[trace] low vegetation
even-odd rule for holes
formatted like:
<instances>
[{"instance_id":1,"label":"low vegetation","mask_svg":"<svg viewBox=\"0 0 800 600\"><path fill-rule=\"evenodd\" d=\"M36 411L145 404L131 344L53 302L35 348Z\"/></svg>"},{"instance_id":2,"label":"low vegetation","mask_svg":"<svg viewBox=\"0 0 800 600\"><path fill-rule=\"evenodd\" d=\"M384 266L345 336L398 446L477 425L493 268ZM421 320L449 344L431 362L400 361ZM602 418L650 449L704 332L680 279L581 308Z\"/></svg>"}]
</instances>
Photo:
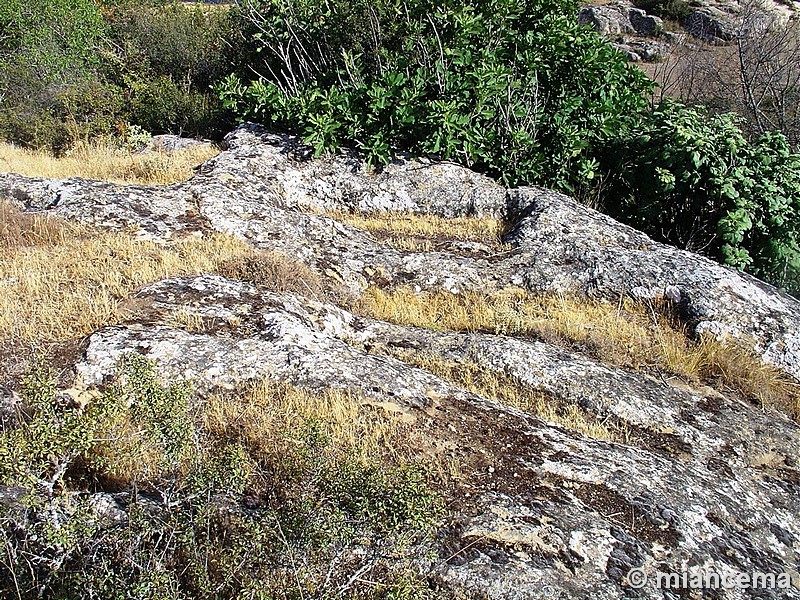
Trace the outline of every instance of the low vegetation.
<instances>
[{"instance_id":1,"label":"low vegetation","mask_svg":"<svg viewBox=\"0 0 800 600\"><path fill-rule=\"evenodd\" d=\"M0 138L35 148L46 148L58 154L98 137L124 137L131 124L153 133L172 133L218 139L233 126L209 86L228 72L238 60L233 44L226 44L235 34L229 10L212 11L175 1L87 0L6 0L0 6L0 124Z\"/></svg>"},{"instance_id":2,"label":"low vegetation","mask_svg":"<svg viewBox=\"0 0 800 600\"><path fill-rule=\"evenodd\" d=\"M121 302L142 285L170 276L217 271L222 263L254 252L245 243L224 235L188 239L169 246L137 239L127 232L99 232L85 226L63 223L48 217L20 214L6 205L0 205L0 292L0 339L28 342L40 341L55 342L81 337L103 326L119 322Z\"/></svg>"},{"instance_id":3,"label":"low vegetation","mask_svg":"<svg viewBox=\"0 0 800 600\"><path fill-rule=\"evenodd\" d=\"M10 597L98 597L191 598L297 598L310 597L425 598L427 589L411 559L412 548L424 538L438 517L440 500L430 486L424 466L404 458L403 426L380 409L371 409L362 399L339 391L307 391L265 383L234 397L199 401L186 383L162 384L151 363L132 354L121 361L118 380L84 407L66 405L55 392L52 375L43 369L30 373L23 388L24 408L18 426L0 432L0 485L17 486L20 501L0 507L0 582L0 591ZM116 492L99 503L86 493L101 490Z\"/></svg>"},{"instance_id":4,"label":"low vegetation","mask_svg":"<svg viewBox=\"0 0 800 600\"><path fill-rule=\"evenodd\" d=\"M193 175L194 168L218 154L219 149L209 143L171 152L156 151L140 152L133 151L118 144L106 143L79 144L58 158L48 151L27 149L7 143L0 143L0 171L9 171L32 177L61 178L78 177L127 184L169 184L187 180Z\"/></svg>"},{"instance_id":5,"label":"low vegetation","mask_svg":"<svg viewBox=\"0 0 800 600\"><path fill-rule=\"evenodd\" d=\"M733 391L750 400L779 407L800 419L800 388L779 370L763 363L750 352L737 346L706 337L696 340L688 335L684 325L669 316L668 307L649 306L622 299L618 304L554 296L533 296L521 289L510 289L494 294L468 292L456 295L445 292L419 293L405 288L389 291L372 288L361 297L361 310L379 319L437 330L450 330L530 337L562 344L574 350L587 353L606 363L636 370L645 370L666 377L678 377L690 383L707 383L726 391Z\"/></svg>"}]
</instances>

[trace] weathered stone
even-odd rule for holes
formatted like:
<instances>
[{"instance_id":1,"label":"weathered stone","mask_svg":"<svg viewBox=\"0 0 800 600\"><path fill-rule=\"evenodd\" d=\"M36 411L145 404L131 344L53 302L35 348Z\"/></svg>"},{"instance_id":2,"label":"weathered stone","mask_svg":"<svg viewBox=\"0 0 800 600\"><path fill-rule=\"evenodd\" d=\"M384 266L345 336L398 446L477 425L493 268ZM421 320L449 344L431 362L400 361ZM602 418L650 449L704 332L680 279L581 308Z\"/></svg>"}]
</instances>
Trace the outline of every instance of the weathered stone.
<instances>
[{"instance_id":1,"label":"weathered stone","mask_svg":"<svg viewBox=\"0 0 800 600\"><path fill-rule=\"evenodd\" d=\"M800 302L754 278L700 256L654 242L650 238L560 194L536 188L505 190L489 179L454 164L399 160L380 173L372 173L353 156L341 155L319 159L300 159L303 150L292 138L270 134L255 126L245 125L227 137L229 149L206 163L189 183L164 187L123 186L73 179L57 182L0 173L0 194L26 210L45 210L54 215L114 229L134 229L137 236L164 241L210 229L232 234L262 249L282 252L338 280L357 295L369 285L408 285L419 289L457 291L472 289L492 291L515 284L536 292L568 293L615 300L624 295L644 300L674 299L693 330L741 339L765 359L800 378ZM476 215L500 217L514 226L504 240L504 251L459 252L454 242L447 251L422 252L402 251L381 242L372 235L324 216L321 211L384 211L389 210L451 217Z\"/></svg>"},{"instance_id":2,"label":"weathered stone","mask_svg":"<svg viewBox=\"0 0 800 600\"><path fill-rule=\"evenodd\" d=\"M663 598L652 579L656 571L680 572L700 564L705 571L792 572L798 560L800 493L797 454L800 431L786 416L718 396L711 399L638 374L608 367L540 342L481 334L434 332L357 317L337 307L291 295L259 292L254 286L214 276L168 279L143 288L136 297L137 312L128 322L96 332L78 369L85 383L99 383L112 374L121 355L138 351L156 361L160 372L171 378L190 377L201 393L238 387L248 380L266 377L313 388L331 386L355 390L405 411L431 444L445 439L460 452L479 457L478 471L468 475L471 497L457 503L453 526L442 532L434 574L446 587L491 598L532 598L545 589L550 597L618 598L632 591L625 578L631 568L644 568L652 580L636 597ZM630 427L631 435L626 445L592 439L464 390L396 357L395 348L456 362L479 363L483 368L517 378L525 386L586 410L600 420L614 418ZM175 317L188 311L209 324L208 330L185 331L175 327ZM797 590L779 590L782 598L800 598Z\"/></svg>"},{"instance_id":3,"label":"weathered stone","mask_svg":"<svg viewBox=\"0 0 800 600\"><path fill-rule=\"evenodd\" d=\"M191 138L187 138L171 134L155 135L151 138L150 143L146 146L145 151L171 153L185 150L202 146L208 146L213 143L208 140L203 140Z\"/></svg>"},{"instance_id":4,"label":"weathered stone","mask_svg":"<svg viewBox=\"0 0 800 600\"><path fill-rule=\"evenodd\" d=\"M720 9L716 7L704 7L690 13L682 22L685 29L693 36L708 42L717 43L728 43L736 37L736 25L737 15Z\"/></svg>"},{"instance_id":5,"label":"weathered stone","mask_svg":"<svg viewBox=\"0 0 800 600\"><path fill-rule=\"evenodd\" d=\"M634 8L631 4L623 2L613 2L607 4L588 6L581 9L578 15L579 24L590 26L603 36L614 36L622 34L634 34L640 36L657 36L663 29L663 21L658 17L648 14L642 9Z\"/></svg>"},{"instance_id":6,"label":"weathered stone","mask_svg":"<svg viewBox=\"0 0 800 600\"><path fill-rule=\"evenodd\" d=\"M653 62L663 60L669 54L669 44L657 41L645 41L629 40L624 43L619 43L611 44L618 50L625 54L629 61L636 62L640 61Z\"/></svg>"},{"instance_id":7,"label":"weathered stone","mask_svg":"<svg viewBox=\"0 0 800 600\"><path fill-rule=\"evenodd\" d=\"M423 454L451 448L470 465L450 521L430 547L440 557L430 568L442 586L458 594L492 598L665 598L652 578L657 571L795 572L800 561L800 473L797 458L800 428L786 416L707 389L696 389L613 367L543 342L477 333L437 332L361 318L339 307L289 294L268 293L253 285L212 275L161 280L139 290L126 308L126 321L94 332L76 369L81 381L63 398L81 406L84 389L108 381L124 353L139 352L156 361L159 372L169 379L189 378L201 395L232 392L251 381L267 378L310 388L334 387L353 390L402 412L419 430ZM224 231L264 249L283 251L322 273L333 273L357 295L369 284L406 285L435 290L496 290L513 284L535 292L672 302L695 331L736 336L788 372L800 376L800 303L765 283L694 254L665 246L560 194L536 188L508 190L457 165L401 160L374 174L349 154L311 160L294 140L245 125L228 137L228 149L204 165L189 183L171 186L117 186L75 179L57 182L0 173L0 193L17 206L117 230L135 227L140 236L163 242L208 230ZM374 212L388 210L445 216L485 215L505 219L510 227L501 252L455 242L436 252L402 252L320 213L324 211ZM599 423L614 423L628 434L621 442L602 441L476 394L421 367L427 356L505 376L525 391L540 394ZM116 524L126 517L116 499L103 495L93 499L97 514ZM641 566L652 580L641 590L630 589L627 574ZM796 589L767 591L761 597L800 598ZM0 503L13 503L14 490L0 490Z\"/></svg>"},{"instance_id":8,"label":"weathered stone","mask_svg":"<svg viewBox=\"0 0 800 600\"><path fill-rule=\"evenodd\" d=\"M635 33L642 36L655 36L661 33L663 29L663 23L662 19L656 16L647 14L643 9L630 8L628 16Z\"/></svg>"}]
</instances>

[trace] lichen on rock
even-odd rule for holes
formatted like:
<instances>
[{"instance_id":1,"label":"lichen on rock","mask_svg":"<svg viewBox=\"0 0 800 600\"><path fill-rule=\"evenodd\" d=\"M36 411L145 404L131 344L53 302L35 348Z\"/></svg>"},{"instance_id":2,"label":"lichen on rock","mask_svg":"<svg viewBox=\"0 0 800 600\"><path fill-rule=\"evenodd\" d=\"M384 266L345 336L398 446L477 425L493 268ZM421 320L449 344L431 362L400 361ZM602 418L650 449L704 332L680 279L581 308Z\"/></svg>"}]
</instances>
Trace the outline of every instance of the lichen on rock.
<instances>
[{"instance_id":1,"label":"lichen on rock","mask_svg":"<svg viewBox=\"0 0 800 600\"><path fill-rule=\"evenodd\" d=\"M200 396L233 391L265 378L312 389L348 389L403 413L419 432L421 454L458 456L465 469L447 520L436 540L432 575L445 588L488 598L577 597L616 598L635 593L642 598L666 597L654 584L632 591L626 576L631 569L679 572L692 568L721 571L797 572L800 531L800 475L797 458L800 429L788 416L717 391L676 385L648 374L602 364L597 359L544 341L475 332L436 331L379 321L328 301L275 291L218 275L202 274L160 280L142 288L128 301L124 321L93 333L76 367L80 387L102 386L113 374L121 357L134 351L154 360L165 379L190 379ZM800 376L800 302L763 282L699 256L666 246L560 194L538 188L508 189L456 165L400 159L376 174L348 154L309 159L295 140L245 124L227 137L227 150L202 166L191 181L167 187L120 186L80 180L46 181L0 173L0 194L16 206L164 242L217 230L247 241L255 248L289 255L357 297L369 286L408 286L419 290L494 291L515 285L533 293L553 293L616 301L624 297L670 305L695 333L732 336L793 377ZM404 251L324 213L365 213L396 212L447 217L490 216L508 223L501 252ZM628 432L625 440L598 439L497 400L426 368L423 358L432 356L453 365L471 365L602 423L612 421ZM797 588L766 593L765 597L800 598Z\"/></svg>"}]
</instances>

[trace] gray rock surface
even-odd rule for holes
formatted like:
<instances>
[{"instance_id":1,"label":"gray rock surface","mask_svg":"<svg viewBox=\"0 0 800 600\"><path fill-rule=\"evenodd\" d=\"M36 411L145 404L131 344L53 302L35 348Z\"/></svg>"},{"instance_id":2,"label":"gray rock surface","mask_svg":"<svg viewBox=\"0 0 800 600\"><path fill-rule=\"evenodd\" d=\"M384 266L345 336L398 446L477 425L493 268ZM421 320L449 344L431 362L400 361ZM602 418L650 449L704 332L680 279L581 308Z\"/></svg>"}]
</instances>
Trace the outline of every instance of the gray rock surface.
<instances>
[{"instance_id":1,"label":"gray rock surface","mask_svg":"<svg viewBox=\"0 0 800 600\"><path fill-rule=\"evenodd\" d=\"M211 145L212 141L192 138L188 138L170 134L155 135L151 138L150 142L144 150L148 151L171 153L201 146Z\"/></svg>"},{"instance_id":2,"label":"gray rock surface","mask_svg":"<svg viewBox=\"0 0 800 600\"><path fill-rule=\"evenodd\" d=\"M624 54L630 62L637 62L641 61L648 62L653 62L660 61L666 58L670 50L669 42L656 40L628 40L622 43L614 43L611 45Z\"/></svg>"},{"instance_id":3,"label":"gray rock surface","mask_svg":"<svg viewBox=\"0 0 800 600\"><path fill-rule=\"evenodd\" d=\"M586 6L579 11L578 20L580 24L591 26L600 34L612 40L612 46L624 54L630 62L651 62L662 60L669 52L670 47L664 35L664 23L659 17L651 15L627 2L613 2L605 4Z\"/></svg>"},{"instance_id":4,"label":"gray rock surface","mask_svg":"<svg viewBox=\"0 0 800 600\"><path fill-rule=\"evenodd\" d=\"M137 351L154 360L165 377L191 380L200 394L236 389L253 380L268 378L311 388L348 388L393 407L414 421L426 455L455 455L469 468L451 506L452 517L433 542L432 576L443 586L466 596L489 598L679 598L656 587L656 572L789 572L796 578L800 563L800 428L786 416L707 388L695 389L606 365L543 342L477 333L439 332L395 325L358 316L337 306L212 275L166 279L144 287L126 304L126 321L93 333L77 366L77 390L102 384L111 376L121 355ZM282 251L359 294L369 285L406 285L435 290L492 290L514 285L534 291L613 299L669 300L696 331L735 336L793 375L800 375L800 303L766 284L701 257L663 245L558 193L536 188L506 190L486 178L451 164L401 160L374 174L349 154L312 160L292 139L244 125L228 137L228 149L204 165L190 182L166 187L120 186L80 180L50 181L0 173L0 195L24 210L39 211L164 242L213 230L227 232L263 249ZM387 210L446 216L484 215L505 219L510 226L501 249L446 242L436 252L401 252L370 234L323 216L322 211L374 212ZM430 356L456 364L473 365L515 380L523 389L574 409L598 423L614 423L628 434L623 443L598 440L471 392L417 365ZM713 598L800 598L798 587L789 590L719 591ZM641 590L632 589L627 573L641 567L651 578ZM125 522L112 498L98 497L100 511Z\"/></svg>"},{"instance_id":5,"label":"gray rock surface","mask_svg":"<svg viewBox=\"0 0 800 600\"><path fill-rule=\"evenodd\" d=\"M716 7L705 7L691 12L681 23L692 36L708 42L722 44L728 43L737 37L737 14L730 9L726 10Z\"/></svg>"},{"instance_id":6,"label":"gray rock surface","mask_svg":"<svg viewBox=\"0 0 800 600\"><path fill-rule=\"evenodd\" d=\"M683 316L695 331L739 338L769 362L800 378L800 301L754 278L700 256L660 244L641 233L557 193L537 188L506 190L489 179L454 164L401 160L374 175L352 156L342 155L320 159L304 159L294 140L245 125L228 136L228 150L207 162L188 183L164 187L124 186L73 179L59 181L32 179L12 174L0 174L0 195L24 210L36 210L112 229L130 229L140 237L164 241L213 229L244 239L261 249L281 251L359 294L369 285L409 285L421 290L497 290L514 284L536 292L565 293L615 300L625 295L647 300L669 299L677 302ZM505 219L511 226L502 250L453 243L431 253L395 250L369 233L338 223L322 211L366 212L395 211L446 216L489 216Z\"/></svg>"},{"instance_id":7,"label":"gray rock surface","mask_svg":"<svg viewBox=\"0 0 800 600\"><path fill-rule=\"evenodd\" d=\"M113 373L117 361L125 352L140 352L153 359L168 378L190 377L201 393L221 388L234 389L248 380L266 377L309 387L333 386L355 390L406 413L431 448L444 444L472 465L454 517L439 538L433 576L449 588L487 598L619 598L631 593L640 598L664 598L653 582L636 592L625 578L631 568L642 568L650 575L694 569L706 572L796 572L800 547L800 472L795 458L800 429L786 417L722 397L681 390L643 375L612 368L539 342L480 334L445 333L398 326L355 316L339 308L291 295L262 292L250 285L214 276L168 279L143 288L135 297L136 310L129 322L96 332L78 369L85 383L98 383ZM614 419L630 428L630 440L625 445L592 439L477 395L395 357L394 348L457 362L478 363L487 369L518 378L523 385L595 415L600 420ZM184 331L173 324L188 310L209 327ZM765 598L800 598L796 589L767 591Z\"/></svg>"},{"instance_id":8,"label":"gray rock surface","mask_svg":"<svg viewBox=\"0 0 800 600\"><path fill-rule=\"evenodd\" d=\"M648 14L642 9L634 8L632 4L624 2L613 2L607 4L588 6L581 9L578 15L579 24L592 26L601 35L610 36L622 34L634 34L642 36L655 36L663 30L663 21L658 17Z\"/></svg>"}]
</instances>

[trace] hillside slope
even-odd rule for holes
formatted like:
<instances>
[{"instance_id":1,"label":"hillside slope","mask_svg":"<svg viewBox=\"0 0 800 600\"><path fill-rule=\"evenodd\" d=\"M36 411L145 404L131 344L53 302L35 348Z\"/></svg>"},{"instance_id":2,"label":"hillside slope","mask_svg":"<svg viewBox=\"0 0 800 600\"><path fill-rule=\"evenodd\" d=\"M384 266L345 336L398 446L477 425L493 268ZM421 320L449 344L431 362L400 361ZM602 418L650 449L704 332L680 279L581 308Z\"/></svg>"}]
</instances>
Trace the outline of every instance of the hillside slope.
<instances>
[{"instance_id":1,"label":"hillside slope","mask_svg":"<svg viewBox=\"0 0 800 600\"><path fill-rule=\"evenodd\" d=\"M732 378L693 379L623 361L611 365L593 345L526 331L512 301L496 326L448 326L452 303L425 328L422 320L391 318L371 298L404 291L398 303L410 306L414 298L465 297L474 321L481 299L504 293L519 298L551 297L610 307L619 319L585 340L613 338L626 321L668 321L686 333L688 344L720 344L714 337L735 343L743 372L751 355L764 360L791 391L800 377L800 302L767 284L699 256L665 246L562 195L538 188L507 190L481 176L451 164L399 160L375 174L347 154L313 160L295 141L245 124L227 137L227 149L203 165L189 182L167 186L126 186L76 179L57 181L0 173L0 196L21 212L48 215L167 246L224 233L282 260L282 271L256 272L254 264L169 277L141 287L121 304L117 321L92 333L70 361L70 393L80 396L110 384L123 357L133 352L150 358L165 381L191 380L198 398L232 398L262 379L313 391L344 390L360 399L361 410L378 407L402 421L405 433L395 441L415 460L456 466L444 495L448 506L431 536L413 542L410 566L438 596L504 598L663 598L654 581L655 572L758 572L794 574L794 588L763 591L759 597L800 598L796 577L800 548L800 430L791 416L730 385ZM378 234L346 224L347 216L388 213L457 218L494 218L505 224L499 243L430 235L423 250L405 250ZM130 497L119 490L82 487L74 479L63 486L113 505L111 529L129 517ZM359 581L380 577L377 563L366 562L350 571L333 595L354 595ZM628 575L633 568L643 568L651 580L638 590ZM4 485L0 502L12 507L19 493Z\"/></svg>"}]
</instances>

